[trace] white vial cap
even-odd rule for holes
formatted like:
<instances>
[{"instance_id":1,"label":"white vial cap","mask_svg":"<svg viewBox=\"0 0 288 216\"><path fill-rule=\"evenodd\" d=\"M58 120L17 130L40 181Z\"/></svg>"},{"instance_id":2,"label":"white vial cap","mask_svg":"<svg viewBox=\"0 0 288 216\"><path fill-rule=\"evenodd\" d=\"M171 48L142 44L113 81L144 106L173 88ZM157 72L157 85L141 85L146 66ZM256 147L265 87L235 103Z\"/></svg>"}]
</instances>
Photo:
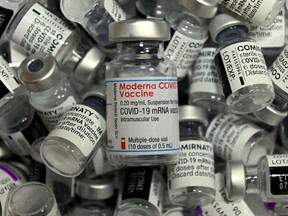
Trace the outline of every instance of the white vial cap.
<instances>
[{"instance_id":1,"label":"white vial cap","mask_svg":"<svg viewBox=\"0 0 288 216\"><path fill-rule=\"evenodd\" d=\"M217 15L210 21L209 26L208 26L211 37L211 38L215 43L219 33L226 29L230 27L236 26L240 26L247 27L247 33L250 29L250 24L247 22L242 21L235 18L234 17L227 14L222 13Z\"/></svg>"},{"instance_id":2,"label":"white vial cap","mask_svg":"<svg viewBox=\"0 0 288 216\"><path fill-rule=\"evenodd\" d=\"M200 107L192 105L184 105L179 107L179 122L190 121L198 121L204 124L206 128L207 125L208 127L208 116L206 110Z\"/></svg>"},{"instance_id":3,"label":"white vial cap","mask_svg":"<svg viewBox=\"0 0 288 216\"><path fill-rule=\"evenodd\" d=\"M253 114L257 117L257 118L269 125L273 126L277 126L284 120L288 113L287 111L283 112L280 111L275 109L273 106L269 105L268 106L260 110Z\"/></svg>"},{"instance_id":4,"label":"white vial cap","mask_svg":"<svg viewBox=\"0 0 288 216\"><path fill-rule=\"evenodd\" d=\"M48 89L54 85L60 78L61 71L60 70L58 64L55 59L51 54L45 53L36 53L31 55L24 59L21 64L17 71L19 79L24 86L30 91L34 92L43 91Z\"/></svg>"},{"instance_id":5,"label":"white vial cap","mask_svg":"<svg viewBox=\"0 0 288 216\"><path fill-rule=\"evenodd\" d=\"M109 198L113 196L114 194L114 180L110 178L89 179L81 176L81 178L77 178L76 182L75 183L75 194L82 198L90 200L104 200Z\"/></svg>"},{"instance_id":6,"label":"white vial cap","mask_svg":"<svg viewBox=\"0 0 288 216\"><path fill-rule=\"evenodd\" d=\"M230 161L226 163L225 183L227 195L229 200L231 200L235 201L244 199L244 198L246 191L246 175L245 168L243 163L239 161L235 162L234 161Z\"/></svg>"},{"instance_id":7,"label":"white vial cap","mask_svg":"<svg viewBox=\"0 0 288 216\"><path fill-rule=\"evenodd\" d=\"M148 40L166 41L170 39L170 26L168 22L161 20L134 19L129 19L131 20L126 20L114 22L109 25L109 39L112 41L137 41L141 40L150 41Z\"/></svg>"},{"instance_id":8,"label":"white vial cap","mask_svg":"<svg viewBox=\"0 0 288 216\"><path fill-rule=\"evenodd\" d=\"M200 17L205 18L213 18L217 12L218 8L218 1L216 0L183 0L182 4L185 7L194 14Z\"/></svg>"}]
</instances>

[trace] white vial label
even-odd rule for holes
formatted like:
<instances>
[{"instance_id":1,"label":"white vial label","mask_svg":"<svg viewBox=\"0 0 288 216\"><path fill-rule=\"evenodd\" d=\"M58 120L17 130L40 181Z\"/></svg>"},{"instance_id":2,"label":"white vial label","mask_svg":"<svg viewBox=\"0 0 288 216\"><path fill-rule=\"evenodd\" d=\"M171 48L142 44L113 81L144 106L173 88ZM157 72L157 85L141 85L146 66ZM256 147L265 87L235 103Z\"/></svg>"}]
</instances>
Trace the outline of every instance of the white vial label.
<instances>
[{"instance_id":1,"label":"white vial label","mask_svg":"<svg viewBox=\"0 0 288 216\"><path fill-rule=\"evenodd\" d=\"M223 89L225 96L227 97L233 92L235 92L242 88L256 84L263 84L272 85L272 81L268 74L267 67L260 47L256 43L252 42L239 42L226 47L221 50L216 56L216 63L219 69L225 75L222 75Z\"/></svg>"},{"instance_id":2,"label":"white vial label","mask_svg":"<svg viewBox=\"0 0 288 216\"><path fill-rule=\"evenodd\" d=\"M169 166L168 173L168 178L169 188L173 189L184 188L182 187L200 186L204 187L215 188L214 158L213 147L211 143L205 141L197 140L191 140L187 141L181 141L180 143L181 151L179 160L177 164L173 166Z\"/></svg>"},{"instance_id":3,"label":"white vial label","mask_svg":"<svg viewBox=\"0 0 288 216\"><path fill-rule=\"evenodd\" d=\"M3 97L10 92L14 94L14 90L20 86L20 85L15 75L15 72L10 68L8 64L2 56L0 56L0 95L1 99Z\"/></svg>"},{"instance_id":4,"label":"white vial label","mask_svg":"<svg viewBox=\"0 0 288 216\"><path fill-rule=\"evenodd\" d=\"M9 169L1 165L0 166L0 211L2 216L6 215L5 212L5 205L7 198L8 192L14 188L22 183L22 180L21 180Z\"/></svg>"},{"instance_id":5,"label":"white vial label","mask_svg":"<svg viewBox=\"0 0 288 216\"><path fill-rule=\"evenodd\" d=\"M270 67L268 71L271 79L272 79L274 84L280 88L282 90L287 93L288 93L288 51L288 47L287 45L284 49L274 62L272 66Z\"/></svg>"},{"instance_id":6,"label":"white vial label","mask_svg":"<svg viewBox=\"0 0 288 216\"><path fill-rule=\"evenodd\" d=\"M3 140L8 146L10 150L14 153L18 155L26 156L29 155L30 149L31 144L30 144L22 133L23 132L15 132L17 133L7 134L1 134L1 138L3 138Z\"/></svg>"},{"instance_id":7,"label":"white vial label","mask_svg":"<svg viewBox=\"0 0 288 216\"><path fill-rule=\"evenodd\" d=\"M152 204L154 206L160 211L158 212L162 212L162 202L163 182L161 181L161 177L159 173L156 171L150 168L130 168L126 173L125 181L123 186L122 197L122 202L129 199L140 199L145 200Z\"/></svg>"},{"instance_id":8,"label":"white vial label","mask_svg":"<svg viewBox=\"0 0 288 216\"><path fill-rule=\"evenodd\" d=\"M213 93L223 94L222 84L214 62L214 56L216 48L204 48L200 51L199 55L194 64L192 73L190 89L190 93L206 92Z\"/></svg>"},{"instance_id":9,"label":"white vial label","mask_svg":"<svg viewBox=\"0 0 288 216\"><path fill-rule=\"evenodd\" d=\"M201 40L197 39L192 39L184 35L177 31L176 30L168 45L165 50L164 54L176 64L177 68L177 77L181 78L185 76L192 65L196 59L205 42L207 38Z\"/></svg>"},{"instance_id":10,"label":"white vial label","mask_svg":"<svg viewBox=\"0 0 288 216\"><path fill-rule=\"evenodd\" d=\"M278 0L249 0L240 1L238 0L220 0L219 2L225 7L230 10L238 14L239 14L247 20L258 25L265 24L267 18L272 9L277 2Z\"/></svg>"},{"instance_id":11,"label":"white vial label","mask_svg":"<svg viewBox=\"0 0 288 216\"><path fill-rule=\"evenodd\" d=\"M223 174L219 173L215 174L216 180L216 190L215 199L211 203L204 206L202 206L202 215L205 216L255 216L254 214L249 207L243 200L239 202L235 202L228 200L228 199L226 195L225 188L224 183L223 185L224 179Z\"/></svg>"},{"instance_id":12,"label":"white vial label","mask_svg":"<svg viewBox=\"0 0 288 216\"><path fill-rule=\"evenodd\" d=\"M288 168L287 170L288 164L288 155L267 155L266 157L269 167L269 176L267 176L268 180L270 177L270 181L267 181L267 185L268 191L270 187L270 190L271 194L276 195L288 195Z\"/></svg>"},{"instance_id":13,"label":"white vial label","mask_svg":"<svg viewBox=\"0 0 288 216\"><path fill-rule=\"evenodd\" d=\"M248 123L245 119L233 114L225 113L226 114L221 114L215 117L212 121L208 127L206 132L206 136L209 141L214 144L214 150L216 155L226 160L244 160L242 153L245 146L251 137L257 133L261 131L261 130Z\"/></svg>"},{"instance_id":14,"label":"white vial label","mask_svg":"<svg viewBox=\"0 0 288 216\"><path fill-rule=\"evenodd\" d=\"M93 109L87 106L79 104L79 105L76 104L66 110L66 111L62 116L58 123L50 133L48 138L53 136L62 138L69 141L77 146L86 158L93 150L106 130L106 123L104 118L98 113Z\"/></svg>"},{"instance_id":15,"label":"white vial label","mask_svg":"<svg viewBox=\"0 0 288 216\"><path fill-rule=\"evenodd\" d=\"M165 154L169 153L174 154L179 151L178 102L177 78L173 77L156 77L138 78L115 78L106 80L107 108L107 116L108 138L108 150L111 154L124 155L142 155Z\"/></svg>"},{"instance_id":16,"label":"white vial label","mask_svg":"<svg viewBox=\"0 0 288 216\"><path fill-rule=\"evenodd\" d=\"M117 2L116 0L104 0L104 6L107 11L110 15L115 21L126 20L126 13L125 13Z\"/></svg>"},{"instance_id":17,"label":"white vial label","mask_svg":"<svg viewBox=\"0 0 288 216\"><path fill-rule=\"evenodd\" d=\"M272 24L266 27L255 25L251 25L251 28L249 32L248 36L254 39L257 43L259 45L263 48L275 48L284 46L285 42L285 22L284 11L282 8L282 10L276 18Z\"/></svg>"},{"instance_id":18,"label":"white vial label","mask_svg":"<svg viewBox=\"0 0 288 216\"><path fill-rule=\"evenodd\" d=\"M44 52L49 53L55 56L61 47L72 32L62 19L61 19L48 10L42 6L40 4L36 3L29 9L20 22L13 33L12 40L20 45L30 54L38 52Z\"/></svg>"},{"instance_id":19,"label":"white vial label","mask_svg":"<svg viewBox=\"0 0 288 216\"><path fill-rule=\"evenodd\" d=\"M50 109L43 109L41 110L37 109L37 112L40 117L45 125L50 132L58 122L65 111L67 107L76 104L75 98L73 96L69 96L65 101L58 106L54 107Z\"/></svg>"}]
</instances>

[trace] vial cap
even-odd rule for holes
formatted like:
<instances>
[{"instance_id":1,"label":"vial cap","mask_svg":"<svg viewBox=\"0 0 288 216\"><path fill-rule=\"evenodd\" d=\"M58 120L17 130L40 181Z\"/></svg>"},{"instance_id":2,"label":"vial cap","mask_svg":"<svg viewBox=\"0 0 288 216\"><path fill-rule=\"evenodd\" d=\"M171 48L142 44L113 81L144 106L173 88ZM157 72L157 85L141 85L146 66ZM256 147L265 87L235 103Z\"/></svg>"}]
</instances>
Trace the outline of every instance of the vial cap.
<instances>
[{"instance_id":1,"label":"vial cap","mask_svg":"<svg viewBox=\"0 0 288 216\"><path fill-rule=\"evenodd\" d=\"M194 14L200 17L205 18L213 18L217 12L218 8L218 1L216 0L183 0L182 4L190 11Z\"/></svg>"},{"instance_id":2,"label":"vial cap","mask_svg":"<svg viewBox=\"0 0 288 216\"><path fill-rule=\"evenodd\" d=\"M198 121L204 124L206 128L207 125L208 127L208 116L206 111L202 108L197 106L191 105L184 105L179 107L179 120L180 122L187 121Z\"/></svg>"},{"instance_id":3,"label":"vial cap","mask_svg":"<svg viewBox=\"0 0 288 216\"><path fill-rule=\"evenodd\" d=\"M131 20L126 20L114 22L109 25L109 39L112 41L125 41L154 40L159 40L166 41L170 39L170 26L168 22L161 20L134 19L129 19Z\"/></svg>"},{"instance_id":4,"label":"vial cap","mask_svg":"<svg viewBox=\"0 0 288 216\"><path fill-rule=\"evenodd\" d=\"M260 110L253 114L257 117L257 118L269 125L273 126L277 126L284 120L288 113L287 111L283 112L280 111L275 109L273 106L269 105L268 106Z\"/></svg>"},{"instance_id":5,"label":"vial cap","mask_svg":"<svg viewBox=\"0 0 288 216\"><path fill-rule=\"evenodd\" d=\"M97 85L93 85L90 90L87 91L83 96L83 100L84 100L89 97L93 96L94 97L98 97L102 99L106 100L105 87L105 85L103 84L95 84Z\"/></svg>"},{"instance_id":6,"label":"vial cap","mask_svg":"<svg viewBox=\"0 0 288 216\"><path fill-rule=\"evenodd\" d=\"M54 85L60 78L61 71L60 70L58 64L55 59L51 54L45 53L36 53L29 56L23 60L20 66L17 71L20 82L30 91L34 92L43 91L48 89Z\"/></svg>"},{"instance_id":7,"label":"vial cap","mask_svg":"<svg viewBox=\"0 0 288 216\"><path fill-rule=\"evenodd\" d=\"M236 200L241 200L244 198L246 190L246 175L245 168L243 163L239 161L235 162L236 161L230 161L226 163L225 183L227 195L229 200L238 201Z\"/></svg>"},{"instance_id":8,"label":"vial cap","mask_svg":"<svg viewBox=\"0 0 288 216\"><path fill-rule=\"evenodd\" d=\"M250 24L246 22L239 20L227 14L222 13L217 15L210 21L209 26L208 26L212 41L216 41L218 34L224 30L230 27L237 26L242 26L247 27L247 31L249 31L250 27Z\"/></svg>"},{"instance_id":9,"label":"vial cap","mask_svg":"<svg viewBox=\"0 0 288 216\"><path fill-rule=\"evenodd\" d=\"M82 59L77 65L74 71L74 75L77 80L83 83L92 82L94 77L97 72L97 69L103 64L105 57L104 53L98 48L95 46L93 46L86 54Z\"/></svg>"},{"instance_id":10,"label":"vial cap","mask_svg":"<svg viewBox=\"0 0 288 216\"><path fill-rule=\"evenodd\" d=\"M113 196L114 194L114 180L109 178L89 179L82 176L76 180L75 185L75 193L82 198L90 200L102 200L107 199Z\"/></svg>"}]
</instances>

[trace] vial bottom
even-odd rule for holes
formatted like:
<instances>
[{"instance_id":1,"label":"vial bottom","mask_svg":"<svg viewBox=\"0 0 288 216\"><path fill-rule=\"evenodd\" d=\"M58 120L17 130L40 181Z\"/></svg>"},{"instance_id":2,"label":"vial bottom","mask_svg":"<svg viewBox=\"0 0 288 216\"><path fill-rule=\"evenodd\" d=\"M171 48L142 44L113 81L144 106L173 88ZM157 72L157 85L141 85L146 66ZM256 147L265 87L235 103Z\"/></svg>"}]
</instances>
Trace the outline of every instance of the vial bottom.
<instances>
[{"instance_id":1,"label":"vial bottom","mask_svg":"<svg viewBox=\"0 0 288 216\"><path fill-rule=\"evenodd\" d=\"M227 98L226 102L228 107L231 112L238 114L245 114L252 113L265 107L270 104L273 100L275 96L274 89L272 85L262 84L256 84L258 85L253 85L245 87L233 93Z\"/></svg>"},{"instance_id":2,"label":"vial bottom","mask_svg":"<svg viewBox=\"0 0 288 216\"><path fill-rule=\"evenodd\" d=\"M148 155L115 155L109 154L109 150L108 152L108 156L109 162L111 165L122 166L149 166L171 164L175 164L178 162L179 156L178 152L173 154L168 154Z\"/></svg>"},{"instance_id":3,"label":"vial bottom","mask_svg":"<svg viewBox=\"0 0 288 216\"><path fill-rule=\"evenodd\" d=\"M189 94L189 104L192 105L197 105L209 111L214 113L214 112L218 113L222 111L226 108L226 104L224 95L210 93L204 92L195 92Z\"/></svg>"},{"instance_id":4,"label":"vial bottom","mask_svg":"<svg viewBox=\"0 0 288 216\"><path fill-rule=\"evenodd\" d=\"M50 138L44 141L41 147L40 152L42 158L45 165L49 167L53 171L58 174L62 176L71 177L79 176L84 169L83 164L85 158L82 152L72 143L68 141L61 138L55 137Z\"/></svg>"},{"instance_id":5,"label":"vial bottom","mask_svg":"<svg viewBox=\"0 0 288 216\"><path fill-rule=\"evenodd\" d=\"M170 197L171 203L181 206L192 207L207 205L215 199L215 189L211 188L203 187L187 187L189 188L170 189L169 195Z\"/></svg>"},{"instance_id":6,"label":"vial bottom","mask_svg":"<svg viewBox=\"0 0 288 216\"><path fill-rule=\"evenodd\" d=\"M147 203L142 200L137 201L137 199L132 200L129 202L121 204L115 211L114 216L141 216L160 216L161 214L161 213L155 206L148 202Z\"/></svg>"}]
</instances>

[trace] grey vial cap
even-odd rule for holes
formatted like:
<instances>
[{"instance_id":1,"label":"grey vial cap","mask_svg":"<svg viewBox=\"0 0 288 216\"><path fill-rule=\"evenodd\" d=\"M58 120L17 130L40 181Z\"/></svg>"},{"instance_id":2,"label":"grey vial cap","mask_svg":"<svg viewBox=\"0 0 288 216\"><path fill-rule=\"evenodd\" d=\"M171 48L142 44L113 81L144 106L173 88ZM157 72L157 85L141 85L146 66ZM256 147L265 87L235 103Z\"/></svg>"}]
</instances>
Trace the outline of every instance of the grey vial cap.
<instances>
[{"instance_id":1,"label":"grey vial cap","mask_svg":"<svg viewBox=\"0 0 288 216\"><path fill-rule=\"evenodd\" d=\"M170 39L170 26L168 22L167 21L159 20L136 19L129 19L131 20L126 20L114 22L109 25L109 39L112 41L119 41L117 42L126 41L138 41L145 40L145 41L149 40L166 41Z\"/></svg>"},{"instance_id":2,"label":"grey vial cap","mask_svg":"<svg viewBox=\"0 0 288 216\"><path fill-rule=\"evenodd\" d=\"M103 84L94 84L83 96L83 100L84 100L89 97L93 96L94 97L98 97L102 99L106 100L105 85Z\"/></svg>"},{"instance_id":3,"label":"grey vial cap","mask_svg":"<svg viewBox=\"0 0 288 216\"><path fill-rule=\"evenodd\" d=\"M208 116L206 110L200 107L192 105L184 105L179 107L179 122L188 121L198 121L204 124L206 128L207 125L208 127Z\"/></svg>"},{"instance_id":4,"label":"grey vial cap","mask_svg":"<svg viewBox=\"0 0 288 216\"><path fill-rule=\"evenodd\" d=\"M51 54L45 53L36 53L29 56L23 60L20 66L17 71L19 80L29 91L36 92L43 91L48 89L54 85L60 78L61 72L59 68L58 64L55 59Z\"/></svg>"},{"instance_id":5,"label":"grey vial cap","mask_svg":"<svg viewBox=\"0 0 288 216\"><path fill-rule=\"evenodd\" d=\"M75 186L75 194L82 198L90 200L104 200L109 198L113 196L114 194L114 180L110 178L89 179L81 176L81 177L76 179Z\"/></svg>"},{"instance_id":6,"label":"grey vial cap","mask_svg":"<svg viewBox=\"0 0 288 216\"><path fill-rule=\"evenodd\" d=\"M74 77L79 81L83 83L90 83L92 82L94 77L97 72L97 68L98 70L102 65L104 61L105 57L105 55L98 47L94 46L86 53L86 54L78 64L74 70Z\"/></svg>"},{"instance_id":7,"label":"grey vial cap","mask_svg":"<svg viewBox=\"0 0 288 216\"><path fill-rule=\"evenodd\" d=\"M211 36L211 39L215 42L219 33L226 29L230 27L237 26L242 26L247 27L247 31L249 31L251 26L250 25L248 22L243 21L239 20L234 17L227 14L222 13L217 15L210 21L208 28Z\"/></svg>"},{"instance_id":8,"label":"grey vial cap","mask_svg":"<svg viewBox=\"0 0 288 216\"><path fill-rule=\"evenodd\" d=\"M194 14L200 17L205 18L213 18L217 12L218 8L218 0L183 0L182 3L184 7L185 7Z\"/></svg>"},{"instance_id":9,"label":"grey vial cap","mask_svg":"<svg viewBox=\"0 0 288 216\"><path fill-rule=\"evenodd\" d=\"M268 106L260 110L253 114L257 117L257 118L269 125L273 126L277 126L286 118L288 113L287 111L283 112L280 111L273 108L273 106L268 105Z\"/></svg>"},{"instance_id":10,"label":"grey vial cap","mask_svg":"<svg viewBox=\"0 0 288 216\"><path fill-rule=\"evenodd\" d=\"M226 163L225 183L226 192L229 200L238 201L243 199L245 195L246 191L246 174L244 164L240 161L234 162L236 161L230 161Z\"/></svg>"}]
</instances>

